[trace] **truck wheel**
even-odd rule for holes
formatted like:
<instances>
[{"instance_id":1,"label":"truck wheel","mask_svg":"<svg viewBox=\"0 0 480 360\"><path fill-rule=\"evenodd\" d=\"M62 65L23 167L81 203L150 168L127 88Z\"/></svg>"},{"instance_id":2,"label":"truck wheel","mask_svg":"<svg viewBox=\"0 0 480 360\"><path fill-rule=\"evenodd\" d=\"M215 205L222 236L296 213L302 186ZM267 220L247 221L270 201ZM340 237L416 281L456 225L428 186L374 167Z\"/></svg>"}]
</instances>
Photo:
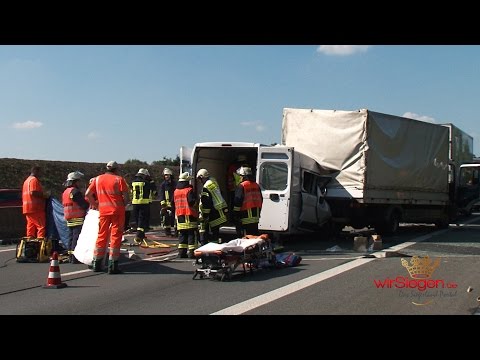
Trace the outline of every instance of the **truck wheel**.
<instances>
[{"instance_id":1,"label":"truck wheel","mask_svg":"<svg viewBox=\"0 0 480 360\"><path fill-rule=\"evenodd\" d=\"M400 219L400 215L399 212L394 210L395 211L392 211L389 217L386 222L386 229L388 234L393 234L397 232L399 228Z\"/></svg>"},{"instance_id":2,"label":"truck wheel","mask_svg":"<svg viewBox=\"0 0 480 360\"><path fill-rule=\"evenodd\" d=\"M395 210L393 210L387 219L381 222L376 224L375 227L377 231L383 234L393 234L397 232L399 228L400 219L400 215L399 211Z\"/></svg>"}]
</instances>

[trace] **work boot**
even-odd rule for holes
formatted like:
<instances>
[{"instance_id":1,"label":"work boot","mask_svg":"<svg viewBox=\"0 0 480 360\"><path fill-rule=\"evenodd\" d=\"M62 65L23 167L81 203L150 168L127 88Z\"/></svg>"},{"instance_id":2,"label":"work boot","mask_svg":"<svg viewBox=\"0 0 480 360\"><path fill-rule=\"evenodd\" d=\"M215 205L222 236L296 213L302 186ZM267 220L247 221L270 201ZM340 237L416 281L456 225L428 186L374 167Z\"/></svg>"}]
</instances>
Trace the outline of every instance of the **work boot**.
<instances>
[{"instance_id":1,"label":"work boot","mask_svg":"<svg viewBox=\"0 0 480 360\"><path fill-rule=\"evenodd\" d=\"M104 258L99 258L101 259L93 259L92 264L92 270L95 272L102 272L103 270L103 265L102 267L103 259Z\"/></svg>"},{"instance_id":2,"label":"work boot","mask_svg":"<svg viewBox=\"0 0 480 360\"><path fill-rule=\"evenodd\" d=\"M165 228L165 234L166 236L170 236L172 235L170 226L169 228Z\"/></svg>"},{"instance_id":3,"label":"work boot","mask_svg":"<svg viewBox=\"0 0 480 360\"><path fill-rule=\"evenodd\" d=\"M189 250L188 253L188 257L189 259L193 259L195 258L194 254L194 250Z\"/></svg>"},{"instance_id":4,"label":"work boot","mask_svg":"<svg viewBox=\"0 0 480 360\"><path fill-rule=\"evenodd\" d=\"M181 248L183 249L179 249L178 252L177 258L186 258L188 257L187 253L187 249Z\"/></svg>"},{"instance_id":5,"label":"work boot","mask_svg":"<svg viewBox=\"0 0 480 360\"><path fill-rule=\"evenodd\" d=\"M118 261L114 260L109 260L108 270L108 274L121 274L124 272L120 270L118 265Z\"/></svg>"}]
</instances>

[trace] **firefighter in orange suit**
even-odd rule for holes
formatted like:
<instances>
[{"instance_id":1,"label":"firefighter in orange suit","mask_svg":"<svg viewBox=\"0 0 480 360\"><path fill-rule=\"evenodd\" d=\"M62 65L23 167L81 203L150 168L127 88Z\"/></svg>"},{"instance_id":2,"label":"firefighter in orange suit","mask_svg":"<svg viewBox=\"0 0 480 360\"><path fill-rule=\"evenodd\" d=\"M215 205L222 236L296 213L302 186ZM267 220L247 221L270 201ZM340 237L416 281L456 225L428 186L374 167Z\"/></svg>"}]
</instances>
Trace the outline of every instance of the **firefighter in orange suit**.
<instances>
[{"instance_id":1,"label":"firefighter in orange suit","mask_svg":"<svg viewBox=\"0 0 480 360\"><path fill-rule=\"evenodd\" d=\"M22 191L22 212L26 218L26 236L32 239L37 238L46 238L46 204L45 200L50 196L48 193L44 193L42 186L39 179L41 172L40 166L36 165L31 168L31 172L27 179L24 181Z\"/></svg>"},{"instance_id":2,"label":"firefighter in orange suit","mask_svg":"<svg viewBox=\"0 0 480 360\"><path fill-rule=\"evenodd\" d=\"M64 217L66 221L69 232L68 250L70 263L76 264L80 263L75 257L73 253L75 249L84 221L89 205L87 201L79 188L79 181L83 178L84 174L78 171L76 171L68 174L66 182L64 183L65 189L62 196L62 203L64 207Z\"/></svg>"},{"instance_id":3,"label":"firefighter in orange suit","mask_svg":"<svg viewBox=\"0 0 480 360\"><path fill-rule=\"evenodd\" d=\"M246 235L259 235L258 225L263 201L261 190L258 184L253 179L251 167L242 167L237 170L238 175L242 176L242 181L236 188L234 200L234 220L237 225L237 236L242 237Z\"/></svg>"},{"instance_id":4,"label":"firefighter in orange suit","mask_svg":"<svg viewBox=\"0 0 480 360\"><path fill-rule=\"evenodd\" d=\"M192 179L188 172L183 172L179 178L174 192L175 214L177 222L177 230L179 234L179 240L178 249L179 251L178 258L194 258L195 240L195 233L198 227L198 211L195 206L197 198L192 185L188 182Z\"/></svg>"},{"instance_id":5,"label":"firefighter in orange suit","mask_svg":"<svg viewBox=\"0 0 480 360\"><path fill-rule=\"evenodd\" d=\"M118 261L124 228L125 218L125 207L129 200L129 189L124 177L117 175L118 165L114 160L107 163L107 169L105 173L96 177L91 183L86 191L86 195L91 204L95 204L94 193L98 198L96 206L99 212L99 230L93 255L92 268L94 272L103 271L102 266L109 233L110 233L109 255L108 274L117 274L122 273L118 266Z\"/></svg>"}]
</instances>

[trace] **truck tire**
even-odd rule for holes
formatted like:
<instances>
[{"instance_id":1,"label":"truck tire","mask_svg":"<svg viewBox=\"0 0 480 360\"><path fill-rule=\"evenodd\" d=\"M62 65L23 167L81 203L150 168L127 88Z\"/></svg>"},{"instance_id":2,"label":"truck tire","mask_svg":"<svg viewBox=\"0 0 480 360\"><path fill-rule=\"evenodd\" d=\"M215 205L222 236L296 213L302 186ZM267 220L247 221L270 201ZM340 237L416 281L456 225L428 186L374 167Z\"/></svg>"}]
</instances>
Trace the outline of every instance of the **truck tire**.
<instances>
[{"instance_id":1,"label":"truck tire","mask_svg":"<svg viewBox=\"0 0 480 360\"><path fill-rule=\"evenodd\" d=\"M399 210L397 209L393 209L384 221L376 225L376 230L382 234L387 234L385 235L393 234L397 232L399 228L399 224L401 220L401 214Z\"/></svg>"}]
</instances>

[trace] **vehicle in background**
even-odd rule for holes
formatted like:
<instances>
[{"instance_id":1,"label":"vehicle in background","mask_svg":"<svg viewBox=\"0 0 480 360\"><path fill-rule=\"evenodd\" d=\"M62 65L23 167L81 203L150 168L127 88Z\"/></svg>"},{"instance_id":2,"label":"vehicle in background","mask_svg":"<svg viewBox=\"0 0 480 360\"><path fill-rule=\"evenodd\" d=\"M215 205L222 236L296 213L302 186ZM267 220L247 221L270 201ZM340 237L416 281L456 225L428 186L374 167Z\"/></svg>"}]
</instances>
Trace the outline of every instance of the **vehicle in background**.
<instances>
[{"instance_id":1,"label":"vehicle in background","mask_svg":"<svg viewBox=\"0 0 480 360\"><path fill-rule=\"evenodd\" d=\"M330 171L333 178L329 184L326 198L332 211L332 222L341 227L345 225L356 228L373 227L381 233L393 233L397 231L400 222L419 223L432 223L443 229L460 214L469 214L473 205L479 200L478 172L480 164L473 162L473 138L452 124L435 124L363 109L354 111L297 109L284 109L282 129L282 145L291 146L315 160L323 169Z\"/></svg>"},{"instance_id":2,"label":"vehicle in background","mask_svg":"<svg viewBox=\"0 0 480 360\"><path fill-rule=\"evenodd\" d=\"M22 206L22 190L20 189L0 189L0 207L13 207Z\"/></svg>"}]
</instances>

